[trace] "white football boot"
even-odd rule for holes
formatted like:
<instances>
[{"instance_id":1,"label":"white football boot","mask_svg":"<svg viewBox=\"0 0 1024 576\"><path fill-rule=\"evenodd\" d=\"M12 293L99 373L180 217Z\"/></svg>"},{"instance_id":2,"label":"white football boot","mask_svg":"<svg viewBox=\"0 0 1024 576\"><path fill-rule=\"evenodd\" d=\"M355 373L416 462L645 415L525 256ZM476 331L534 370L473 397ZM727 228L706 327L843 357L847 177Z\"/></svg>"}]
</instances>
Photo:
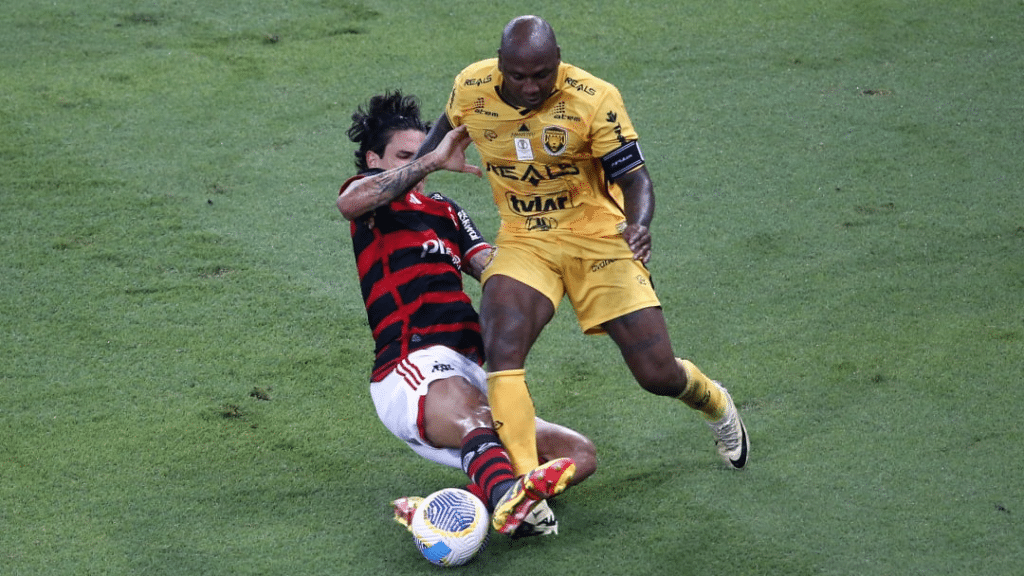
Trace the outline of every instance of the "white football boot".
<instances>
[{"instance_id":1,"label":"white football boot","mask_svg":"<svg viewBox=\"0 0 1024 576\"><path fill-rule=\"evenodd\" d=\"M715 422L707 422L714 435L717 449L724 463L731 468L736 469L743 468L747 463L750 444L746 429L731 396L722 384L715 381L728 400L728 405L724 415L721 419Z\"/></svg>"}]
</instances>

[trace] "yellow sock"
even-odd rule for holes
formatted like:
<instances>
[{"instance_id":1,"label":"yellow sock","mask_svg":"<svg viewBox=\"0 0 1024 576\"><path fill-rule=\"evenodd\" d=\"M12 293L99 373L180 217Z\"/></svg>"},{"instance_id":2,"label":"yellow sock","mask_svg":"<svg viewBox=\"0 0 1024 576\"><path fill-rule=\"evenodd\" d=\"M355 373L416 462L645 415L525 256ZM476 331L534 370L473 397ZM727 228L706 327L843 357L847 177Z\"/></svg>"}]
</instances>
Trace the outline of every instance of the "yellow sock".
<instances>
[{"instance_id":1,"label":"yellow sock","mask_svg":"<svg viewBox=\"0 0 1024 576\"><path fill-rule=\"evenodd\" d=\"M687 386L683 393L676 397L689 406L702 412L705 418L711 421L717 421L723 417L728 404L726 397L721 388L700 371L693 363L687 360L676 358L677 362L686 375Z\"/></svg>"},{"instance_id":2,"label":"yellow sock","mask_svg":"<svg viewBox=\"0 0 1024 576\"><path fill-rule=\"evenodd\" d=\"M523 475L537 467L539 463L536 442L535 408L525 381L525 369L516 369L488 373L488 398L495 429L509 455L516 475Z\"/></svg>"}]
</instances>

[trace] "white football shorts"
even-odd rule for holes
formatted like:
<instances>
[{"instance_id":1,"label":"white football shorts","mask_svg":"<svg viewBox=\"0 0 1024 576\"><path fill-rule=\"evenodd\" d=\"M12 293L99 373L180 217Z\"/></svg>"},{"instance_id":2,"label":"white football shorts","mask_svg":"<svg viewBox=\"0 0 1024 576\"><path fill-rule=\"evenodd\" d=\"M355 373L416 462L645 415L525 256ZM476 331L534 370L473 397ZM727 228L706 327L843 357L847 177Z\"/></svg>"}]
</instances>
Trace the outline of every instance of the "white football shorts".
<instances>
[{"instance_id":1,"label":"white football shorts","mask_svg":"<svg viewBox=\"0 0 1024 576\"><path fill-rule=\"evenodd\" d=\"M429 384L437 380L461 375L471 384L487 394L486 372L478 364L452 349L442 346L433 346L410 353L381 381L371 382L370 392L379 417L386 427L420 456L440 464L461 469L461 455L459 449L435 448L425 440L424 403Z\"/></svg>"}]
</instances>

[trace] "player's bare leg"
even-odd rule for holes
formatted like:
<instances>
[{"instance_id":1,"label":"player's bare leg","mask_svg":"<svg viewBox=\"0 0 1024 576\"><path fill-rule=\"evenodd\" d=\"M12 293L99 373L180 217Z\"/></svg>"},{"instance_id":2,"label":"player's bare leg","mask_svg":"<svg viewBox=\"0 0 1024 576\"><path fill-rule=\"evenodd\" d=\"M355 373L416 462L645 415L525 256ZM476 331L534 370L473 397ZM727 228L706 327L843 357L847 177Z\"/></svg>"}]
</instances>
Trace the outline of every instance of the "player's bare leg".
<instances>
[{"instance_id":1,"label":"player's bare leg","mask_svg":"<svg viewBox=\"0 0 1024 576\"><path fill-rule=\"evenodd\" d=\"M729 392L717 382L711 380L691 362L677 358L674 354L662 310L656 307L649 307L621 316L602 325L619 347L624 359L639 384L651 393L678 398L704 415L715 437L716 445L723 462L733 468L741 468L746 465L749 449L749 437Z\"/></svg>"},{"instance_id":2,"label":"player's bare leg","mask_svg":"<svg viewBox=\"0 0 1024 576\"><path fill-rule=\"evenodd\" d=\"M661 308L649 307L629 313L609 321L602 325L619 348L625 361L638 383L646 390L657 395L677 397L685 391L687 384L687 376L677 362Z\"/></svg>"},{"instance_id":3,"label":"player's bare leg","mask_svg":"<svg viewBox=\"0 0 1024 576\"><path fill-rule=\"evenodd\" d=\"M432 382L424 401L425 439L432 445L439 448L460 448L466 435L477 428L492 428L493 425L485 394L461 377L457 376Z\"/></svg>"},{"instance_id":4,"label":"player's bare leg","mask_svg":"<svg viewBox=\"0 0 1024 576\"><path fill-rule=\"evenodd\" d=\"M593 474L597 468L597 459L596 448L589 438L569 428L537 418L536 423L536 434L539 457L541 461L549 461L564 457L572 458L576 465L576 471L568 485L572 486L578 484Z\"/></svg>"},{"instance_id":5,"label":"player's bare leg","mask_svg":"<svg viewBox=\"0 0 1024 576\"><path fill-rule=\"evenodd\" d=\"M494 429L484 393L460 376L456 376L432 382L425 397L423 405L424 439L434 447L460 450L462 468L472 482L466 488L485 502L490 511L515 482L515 474L509 457Z\"/></svg>"},{"instance_id":6,"label":"player's bare leg","mask_svg":"<svg viewBox=\"0 0 1024 576\"><path fill-rule=\"evenodd\" d=\"M523 368L528 354L543 329L553 317L555 310L551 302L544 294L524 283L504 275L494 275L487 280L483 289L480 303L481 331L488 358L488 368L491 372Z\"/></svg>"}]
</instances>

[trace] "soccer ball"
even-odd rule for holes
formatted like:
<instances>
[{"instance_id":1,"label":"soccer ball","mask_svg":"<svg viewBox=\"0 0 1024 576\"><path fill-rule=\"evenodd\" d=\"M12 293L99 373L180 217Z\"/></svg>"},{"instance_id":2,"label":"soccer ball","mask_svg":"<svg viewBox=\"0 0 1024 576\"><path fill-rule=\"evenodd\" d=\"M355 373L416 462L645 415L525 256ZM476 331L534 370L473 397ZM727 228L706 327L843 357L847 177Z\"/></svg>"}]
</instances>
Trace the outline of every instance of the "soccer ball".
<instances>
[{"instance_id":1,"label":"soccer ball","mask_svg":"<svg viewBox=\"0 0 1024 576\"><path fill-rule=\"evenodd\" d=\"M483 502L468 491L454 488L446 488L433 493L426 497L413 514L410 527L416 545L425 558L436 565L447 566L458 566L466 563L485 547L489 533L489 515Z\"/></svg>"}]
</instances>

